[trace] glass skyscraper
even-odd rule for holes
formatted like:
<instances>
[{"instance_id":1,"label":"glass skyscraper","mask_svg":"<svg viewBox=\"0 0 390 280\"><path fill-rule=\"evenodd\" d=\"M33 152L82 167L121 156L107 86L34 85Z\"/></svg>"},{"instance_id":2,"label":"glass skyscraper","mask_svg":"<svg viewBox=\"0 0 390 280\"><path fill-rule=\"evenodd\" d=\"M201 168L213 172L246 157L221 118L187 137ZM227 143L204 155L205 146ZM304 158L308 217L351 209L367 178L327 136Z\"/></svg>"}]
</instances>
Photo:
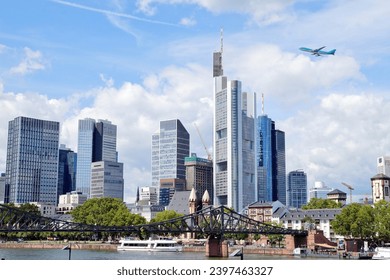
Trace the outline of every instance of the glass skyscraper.
<instances>
[{"instance_id":1,"label":"glass skyscraper","mask_svg":"<svg viewBox=\"0 0 390 280\"><path fill-rule=\"evenodd\" d=\"M256 150L256 143L255 138L256 129L255 125L256 107L256 95L243 92L241 82L236 80L228 81L227 77L223 76L222 61L222 50L213 54L214 98L214 146L213 164L214 176L214 205L225 205L239 211L243 210L248 205L256 201L256 160L255 156Z\"/></svg>"},{"instance_id":2,"label":"glass skyscraper","mask_svg":"<svg viewBox=\"0 0 390 280\"><path fill-rule=\"evenodd\" d=\"M59 122L36 119L25 117L18 117L9 122L8 133L7 155L6 168L6 186L7 192L6 202L15 203L22 203L39 202L43 203L56 204L57 200L58 164L59 130Z\"/></svg>"},{"instance_id":3,"label":"glass skyscraper","mask_svg":"<svg viewBox=\"0 0 390 280\"><path fill-rule=\"evenodd\" d=\"M275 129L275 123L266 115L258 116L257 123L257 166L258 176L257 197L259 201L274 201L278 200L282 203L286 205L287 201L286 196L286 169L285 146L285 135L283 131Z\"/></svg>"},{"instance_id":4,"label":"glass skyscraper","mask_svg":"<svg viewBox=\"0 0 390 280\"><path fill-rule=\"evenodd\" d=\"M58 192L57 196L58 196L75 191L76 185L76 174L77 154L73 151L65 146L61 144L59 150L59 154L58 177Z\"/></svg>"},{"instance_id":5,"label":"glass skyscraper","mask_svg":"<svg viewBox=\"0 0 390 280\"><path fill-rule=\"evenodd\" d=\"M76 186L76 190L90 197L91 179L91 164L94 162L104 161L117 162L117 153L116 149L117 137L117 126L106 120L98 120L97 122L93 119L86 118L88 119L79 120L77 162Z\"/></svg>"},{"instance_id":6,"label":"glass skyscraper","mask_svg":"<svg viewBox=\"0 0 390 280\"><path fill-rule=\"evenodd\" d=\"M295 170L297 171L293 171L289 172L288 177L288 186L287 190L288 196L288 206L291 207L297 208L301 208L301 206L307 204L307 175L301 170Z\"/></svg>"},{"instance_id":7,"label":"glass skyscraper","mask_svg":"<svg viewBox=\"0 0 390 280\"><path fill-rule=\"evenodd\" d=\"M159 189L160 185L160 179L181 179L185 180L186 177L185 172L186 169L185 164L185 157L188 157L190 152L190 136L180 120L176 119L172 120L160 121L160 127L159 132L152 135L152 186Z\"/></svg>"}]
</instances>

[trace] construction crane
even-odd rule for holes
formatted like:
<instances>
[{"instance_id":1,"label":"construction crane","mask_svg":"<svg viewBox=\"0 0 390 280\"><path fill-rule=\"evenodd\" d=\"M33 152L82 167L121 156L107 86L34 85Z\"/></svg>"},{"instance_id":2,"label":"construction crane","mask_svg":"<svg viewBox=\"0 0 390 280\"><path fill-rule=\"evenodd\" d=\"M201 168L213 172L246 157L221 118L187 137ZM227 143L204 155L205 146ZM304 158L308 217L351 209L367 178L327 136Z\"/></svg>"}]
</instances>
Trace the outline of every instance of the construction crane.
<instances>
[{"instance_id":1,"label":"construction crane","mask_svg":"<svg viewBox=\"0 0 390 280\"><path fill-rule=\"evenodd\" d=\"M193 123L196 129L202 143L206 152L208 160L212 160L212 156L210 152L209 152L205 143L197 126L196 123Z\"/></svg>"},{"instance_id":2,"label":"construction crane","mask_svg":"<svg viewBox=\"0 0 390 280\"><path fill-rule=\"evenodd\" d=\"M352 190L353 190L355 189L351 186L343 182L342 183L343 185L347 187L350 191L350 202L352 205Z\"/></svg>"}]
</instances>

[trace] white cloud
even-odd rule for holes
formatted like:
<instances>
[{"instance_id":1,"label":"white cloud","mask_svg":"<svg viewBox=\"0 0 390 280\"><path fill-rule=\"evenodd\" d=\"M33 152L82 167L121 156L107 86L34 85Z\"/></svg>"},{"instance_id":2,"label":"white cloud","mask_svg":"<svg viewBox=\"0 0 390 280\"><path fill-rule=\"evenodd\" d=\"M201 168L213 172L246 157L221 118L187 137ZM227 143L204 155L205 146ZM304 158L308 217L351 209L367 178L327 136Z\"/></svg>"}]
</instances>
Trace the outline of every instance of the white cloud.
<instances>
[{"instance_id":1,"label":"white cloud","mask_svg":"<svg viewBox=\"0 0 390 280\"><path fill-rule=\"evenodd\" d=\"M10 73L14 74L23 75L39 70L44 70L46 66L46 62L43 60L42 55L40 51L34 51L27 47L25 47L24 50L24 54L25 56L21 62L17 66L13 67L10 69Z\"/></svg>"},{"instance_id":2,"label":"white cloud","mask_svg":"<svg viewBox=\"0 0 390 280\"><path fill-rule=\"evenodd\" d=\"M300 55L281 51L279 47L272 45L258 44L254 44L244 49L236 47L229 47L225 56L224 63L224 68L231 72L226 75L243 81L244 87L250 87L250 91L263 92L266 96L270 96L276 98L282 103L292 105L305 100L309 100L314 97L318 93L331 88L339 83L351 80L359 81L364 80L364 76L360 71L360 66L354 58L346 56L318 57L313 57L306 55Z\"/></svg>"},{"instance_id":3,"label":"white cloud","mask_svg":"<svg viewBox=\"0 0 390 280\"><path fill-rule=\"evenodd\" d=\"M309 187L313 186L314 180L321 181L332 187L342 189L341 182L346 181L355 187L355 192L362 194L370 193L370 178L376 174L376 158L383 155L388 155L390 151L390 136L385 132L390 130L390 124L383 119L390 108L390 100L381 96L385 96L389 93L370 93L352 94L332 93L322 98L320 104L284 121L277 123L278 127L286 132L287 163L288 171L302 169L308 174L309 182Z\"/></svg>"},{"instance_id":4,"label":"white cloud","mask_svg":"<svg viewBox=\"0 0 390 280\"><path fill-rule=\"evenodd\" d=\"M294 2L291 0L275 0L271 1L263 0L248 0L243 3L242 1L232 0L138 0L137 5L138 9L148 15L153 15L157 13L157 8L155 4L190 4L197 5L206 9L211 12L216 13L232 12L251 15L252 21L262 24L269 24L281 21L291 17L291 15L285 10Z\"/></svg>"},{"instance_id":5,"label":"white cloud","mask_svg":"<svg viewBox=\"0 0 390 280\"><path fill-rule=\"evenodd\" d=\"M38 94L14 93L0 93L0 117L3 121L0 125L0 170L5 170L6 145L8 121L20 115L37 118L61 121L61 142L74 150L77 150L77 130L78 120L88 117L98 119L108 119L118 126L118 146L119 160L124 163L125 175L125 197L133 197L137 186L150 185L151 181L150 169L151 147L151 136L159 127L159 121L177 118L181 120L183 124L192 136L191 149L203 157L205 153L192 123L196 122L204 137L207 144L211 144L212 104L212 96L211 92L212 84L208 70L198 65L192 64L181 68L172 66L165 69L160 73L151 75L145 78L143 84L137 84L126 82L119 87L114 87L113 83L108 79L105 87L93 89L85 93L72 96L65 100L61 99L50 99L43 95ZM79 109L78 101L84 96L94 99L91 106Z\"/></svg>"}]
</instances>

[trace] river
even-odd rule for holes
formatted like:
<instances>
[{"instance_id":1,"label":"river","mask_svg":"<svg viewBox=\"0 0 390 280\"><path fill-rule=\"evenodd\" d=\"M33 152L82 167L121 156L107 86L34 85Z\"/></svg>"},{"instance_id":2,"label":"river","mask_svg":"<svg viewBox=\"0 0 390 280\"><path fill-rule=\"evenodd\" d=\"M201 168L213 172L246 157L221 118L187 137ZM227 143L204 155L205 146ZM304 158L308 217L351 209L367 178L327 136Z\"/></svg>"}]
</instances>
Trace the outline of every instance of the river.
<instances>
[{"instance_id":1,"label":"river","mask_svg":"<svg viewBox=\"0 0 390 280\"><path fill-rule=\"evenodd\" d=\"M204 252L124 252L110 251L98 250L71 250L71 260L199 260L216 259L206 257ZM0 248L0 258L7 260L69 260L69 251L58 249L16 249ZM248 260L265 259L273 260L280 259L294 259L294 256L277 256L253 254L246 254L243 258ZM238 257L233 257L230 259L241 259Z\"/></svg>"}]
</instances>

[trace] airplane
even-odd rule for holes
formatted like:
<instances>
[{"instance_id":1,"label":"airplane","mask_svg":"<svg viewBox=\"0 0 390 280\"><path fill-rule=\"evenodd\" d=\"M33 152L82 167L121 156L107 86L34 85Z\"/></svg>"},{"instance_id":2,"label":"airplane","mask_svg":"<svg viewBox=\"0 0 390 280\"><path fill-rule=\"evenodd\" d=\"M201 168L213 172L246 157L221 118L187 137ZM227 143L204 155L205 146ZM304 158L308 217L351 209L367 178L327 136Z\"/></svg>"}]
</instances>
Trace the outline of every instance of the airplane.
<instances>
[{"instance_id":1,"label":"airplane","mask_svg":"<svg viewBox=\"0 0 390 280\"><path fill-rule=\"evenodd\" d=\"M337 49L335 49L328 51L323 51L321 50L325 48L325 46L322 47L317 49L312 49L304 47L298 48L302 51L308 52L312 54L313 55L317 56L326 55L334 55L336 50Z\"/></svg>"}]
</instances>

